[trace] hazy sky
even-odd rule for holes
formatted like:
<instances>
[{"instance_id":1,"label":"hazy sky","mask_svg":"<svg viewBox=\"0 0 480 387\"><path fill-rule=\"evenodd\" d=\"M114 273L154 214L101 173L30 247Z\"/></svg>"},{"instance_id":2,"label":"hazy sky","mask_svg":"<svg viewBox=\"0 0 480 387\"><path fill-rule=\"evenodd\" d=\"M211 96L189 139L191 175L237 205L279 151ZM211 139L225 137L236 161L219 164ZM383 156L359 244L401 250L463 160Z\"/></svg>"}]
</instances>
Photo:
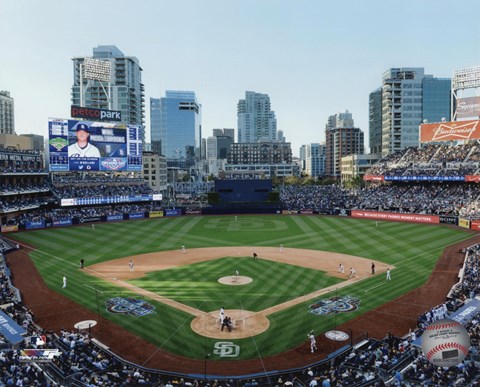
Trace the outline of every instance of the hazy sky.
<instances>
[{"instance_id":1,"label":"hazy sky","mask_svg":"<svg viewBox=\"0 0 480 387\"><path fill-rule=\"evenodd\" d=\"M237 128L236 110L238 100L244 97L246 90L270 94L272 109L276 112L278 129L283 131L296 156L302 144L325 141L324 126L329 115L348 110L352 113L356 125L364 131L368 148L368 94L381 85L382 72L391 67L424 67L427 74L439 77L451 77L455 69L480 65L479 25L480 1L412 0L397 1L383 0L180 0L117 0L113 1L23 0L0 0L0 90L7 90L15 100L15 125L17 134L34 133L46 136L48 117L69 118L70 94L73 77L72 57L92 55L92 48L98 45L116 45L126 56L137 56L143 69L142 79L145 86L147 135L149 139L149 97L163 97L166 90L194 90L203 108L203 137L211 136L213 128Z\"/></svg>"}]
</instances>

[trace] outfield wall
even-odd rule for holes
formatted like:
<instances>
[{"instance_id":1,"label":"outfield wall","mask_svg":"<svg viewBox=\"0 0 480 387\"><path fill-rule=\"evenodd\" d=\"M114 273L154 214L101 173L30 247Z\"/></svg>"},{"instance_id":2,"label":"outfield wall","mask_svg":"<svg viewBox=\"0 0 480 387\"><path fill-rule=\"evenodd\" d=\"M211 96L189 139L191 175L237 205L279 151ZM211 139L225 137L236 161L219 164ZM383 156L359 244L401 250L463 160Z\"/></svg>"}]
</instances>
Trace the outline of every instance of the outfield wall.
<instances>
[{"instance_id":1,"label":"outfield wall","mask_svg":"<svg viewBox=\"0 0 480 387\"><path fill-rule=\"evenodd\" d=\"M199 207L197 208L173 208L153 211L95 216L53 218L46 218L41 220L29 221L21 225L7 225L1 226L1 233L15 232L21 230L40 229L54 227L61 227L84 224L103 222L113 222L140 219L152 218L175 217L187 215L236 215L249 214L247 215L262 214L297 215L328 215L368 219L379 221L406 222L434 224L448 224L474 230L480 230L480 220L471 220L456 216L442 215L401 213L382 211L356 210L337 208L326 211L320 211L308 209L295 211L278 208L269 207L253 208L235 208Z\"/></svg>"}]
</instances>

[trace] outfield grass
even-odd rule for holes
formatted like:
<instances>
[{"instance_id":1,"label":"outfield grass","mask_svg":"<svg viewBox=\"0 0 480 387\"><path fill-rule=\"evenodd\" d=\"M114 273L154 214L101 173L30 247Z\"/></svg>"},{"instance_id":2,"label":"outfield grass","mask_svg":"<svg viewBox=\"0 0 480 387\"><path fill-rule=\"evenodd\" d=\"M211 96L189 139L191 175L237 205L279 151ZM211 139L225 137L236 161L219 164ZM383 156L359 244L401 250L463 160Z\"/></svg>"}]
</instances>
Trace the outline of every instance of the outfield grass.
<instances>
[{"instance_id":1,"label":"outfield grass","mask_svg":"<svg viewBox=\"0 0 480 387\"><path fill-rule=\"evenodd\" d=\"M193 316L151 300L157 313L142 317L127 317L108 313L104 306L107 299L122 295L134 295L78 270L81 257L89 265L117 258L152 252L179 249L183 243L188 248L227 246L278 246L282 244L288 248L302 248L343 253L377 260L397 266L392 272L392 286L384 287L384 275L373 277L336 291L337 295L350 295L361 299L360 309L355 312L337 315L336 319L308 314L309 301L269 316L271 329L253 338L232 340L241 347L239 360L278 353L306 341L306 333L312 329L318 334L397 297L421 285L425 282L444 247L468 238L470 234L459 228L403 223L377 222L368 220L337 217L272 215L268 216L239 216L236 222L233 216L164 218L116 223L97 224L95 231L89 226L83 226L33 231L14 234L14 238L37 247L31 256L48 286L107 318L114 321L168 351L203 360L205 353L211 353L217 339L207 339L192 332L189 326ZM256 261L257 268L250 267L251 259L234 256L151 274L132 283L205 311L217 310L221 306L234 309L258 310L336 283L338 279L331 278L318 271L277 263ZM216 281L234 259L242 275L261 276L262 280L240 287L228 287L221 292ZM63 273L68 276L68 289L61 289ZM214 354L210 359L219 359Z\"/></svg>"}]
</instances>

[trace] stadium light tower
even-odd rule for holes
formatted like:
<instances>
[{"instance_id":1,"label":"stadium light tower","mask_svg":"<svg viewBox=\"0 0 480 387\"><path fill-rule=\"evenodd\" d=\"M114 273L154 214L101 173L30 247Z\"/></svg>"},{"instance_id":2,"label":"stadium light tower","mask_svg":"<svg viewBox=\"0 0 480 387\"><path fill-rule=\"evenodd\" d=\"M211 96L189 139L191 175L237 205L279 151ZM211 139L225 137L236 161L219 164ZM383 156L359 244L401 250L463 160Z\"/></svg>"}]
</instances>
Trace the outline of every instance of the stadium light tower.
<instances>
[{"instance_id":1,"label":"stadium light tower","mask_svg":"<svg viewBox=\"0 0 480 387\"><path fill-rule=\"evenodd\" d=\"M111 63L108 61L86 57L83 63L80 64L80 106L84 107L85 94L93 81L99 82L108 102L108 109L111 110L110 86L111 78ZM84 90L84 79L86 79L87 83Z\"/></svg>"}]
</instances>

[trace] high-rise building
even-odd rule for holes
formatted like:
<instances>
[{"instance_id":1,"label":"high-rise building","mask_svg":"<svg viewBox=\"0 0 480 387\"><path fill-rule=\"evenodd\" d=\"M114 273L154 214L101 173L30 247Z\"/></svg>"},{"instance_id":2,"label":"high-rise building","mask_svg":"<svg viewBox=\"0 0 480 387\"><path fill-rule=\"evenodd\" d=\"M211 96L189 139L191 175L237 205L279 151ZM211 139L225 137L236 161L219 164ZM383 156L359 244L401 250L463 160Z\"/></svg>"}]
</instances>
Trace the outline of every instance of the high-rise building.
<instances>
[{"instance_id":1,"label":"high-rise building","mask_svg":"<svg viewBox=\"0 0 480 387\"><path fill-rule=\"evenodd\" d=\"M152 151L156 152L166 157L169 164L176 162L179 167L185 165L189 166L193 165L194 161L200 159L202 154L201 111L201 107L193 91L177 91L167 90L164 98L157 99L153 98L150 99L151 113L151 131Z\"/></svg>"},{"instance_id":2,"label":"high-rise building","mask_svg":"<svg viewBox=\"0 0 480 387\"><path fill-rule=\"evenodd\" d=\"M369 94L369 145L371 154L381 154L382 148L382 90L380 86L379 88Z\"/></svg>"},{"instance_id":3,"label":"high-rise building","mask_svg":"<svg viewBox=\"0 0 480 387\"><path fill-rule=\"evenodd\" d=\"M215 148L211 150L210 155L213 156L209 158L222 159L227 159L228 153L232 144L234 143L234 129L226 128L221 129L213 129L213 137L215 138L215 142L211 141L211 148L214 143ZM207 159L209 153L207 149ZM208 139L207 141L207 148L208 146Z\"/></svg>"},{"instance_id":4,"label":"high-rise building","mask_svg":"<svg viewBox=\"0 0 480 387\"><path fill-rule=\"evenodd\" d=\"M326 149L325 144L315 143L307 144L305 148L305 173L309 176L314 177L325 176Z\"/></svg>"},{"instance_id":5,"label":"high-rise building","mask_svg":"<svg viewBox=\"0 0 480 387\"><path fill-rule=\"evenodd\" d=\"M14 115L14 99L10 96L10 92L6 91L0 91L0 134L8 134L13 135L15 134Z\"/></svg>"},{"instance_id":6,"label":"high-rise building","mask_svg":"<svg viewBox=\"0 0 480 387\"><path fill-rule=\"evenodd\" d=\"M238 133L238 143L255 143L261 141L273 141L277 139L277 126L275 112L271 110L270 97L266 94L262 94L251 91L246 91L244 99L239 100L237 107Z\"/></svg>"},{"instance_id":7,"label":"high-rise building","mask_svg":"<svg viewBox=\"0 0 480 387\"><path fill-rule=\"evenodd\" d=\"M344 113L340 113L329 117L325 130L326 135L325 166L325 175L340 179L341 173L341 161L342 157L354 154L364 154L364 133L359 128L355 128L352 114L347 111Z\"/></svg>"},{"instance_id":8,"label":"high-rise building","mask_svg":"<svg viewBox=\"0 0 480 387\"><path fill-rule=\"evenodd\" d=\"M419 143L419 126L424 119L433 122L439 122L442 118L449 119L450 115L450 100L451 96L449 79L438 79L424 73L424 68L391 68L384 72L382 79L382 141L381 152L383 156L399 151L408 147L417 147Z\"/></svg>"},{"instance_id":9,"label":"high-rise building","mask_svg":"<svg viewBox=\"0 0 480 387\"><path fill-rule=\"evenodd\" d=\"M451 121L451 79L435 78L426 76L423 80L423 102L422 121L426 120L429 122L439 122L443 119L447 121Z\"/></svg>"},{"instance_id":10,"label":"high-rise building","mask_svg":"<svg viewBox=\"0 0 480 387\"><path fill-rule=\"evenodd\" d=\"M126 56L114 45L101 45L93 49L93 57L73 57L74 81L71 92L72 100L72 105L121 111L122 122L127 124L144 125L145 107L144 86L141 80L142 69L136 57Z\"/></svg>"}]
</instances>

